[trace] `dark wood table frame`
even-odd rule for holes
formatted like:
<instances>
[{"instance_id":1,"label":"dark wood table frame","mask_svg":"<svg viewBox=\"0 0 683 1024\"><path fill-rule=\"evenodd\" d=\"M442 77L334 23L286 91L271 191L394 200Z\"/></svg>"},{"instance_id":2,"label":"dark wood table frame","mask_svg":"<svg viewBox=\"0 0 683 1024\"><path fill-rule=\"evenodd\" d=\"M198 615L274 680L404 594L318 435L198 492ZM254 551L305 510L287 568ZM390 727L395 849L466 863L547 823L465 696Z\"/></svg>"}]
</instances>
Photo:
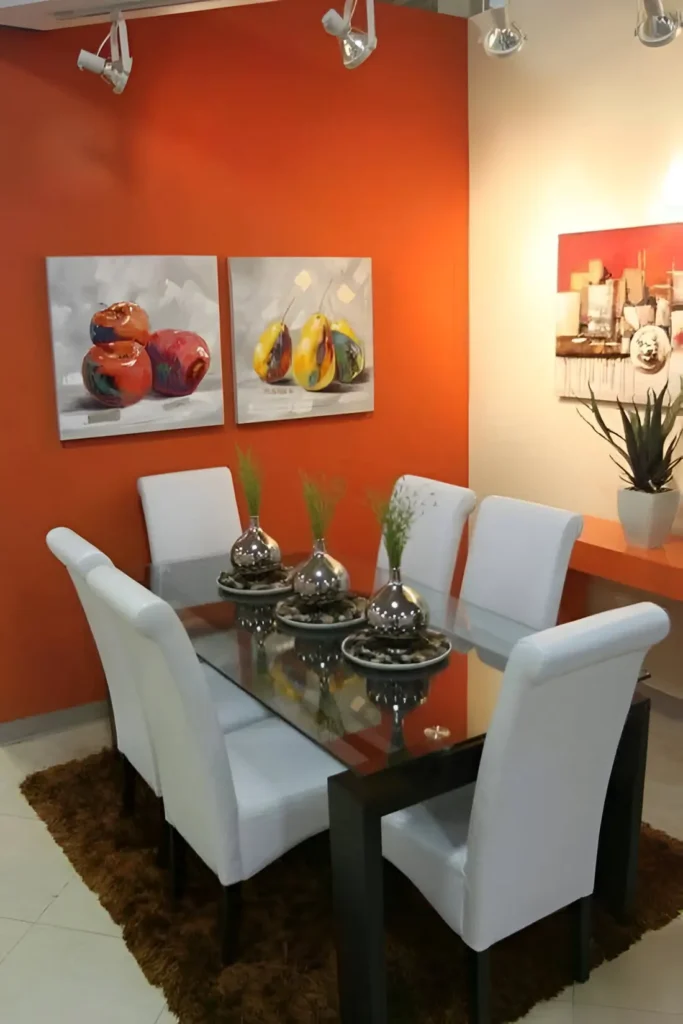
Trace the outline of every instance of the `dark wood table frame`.
<instances>
[{"instance_id":1,"label":"dark wood table frame","mask_svg":"<svg viewBox=\"0 0 683 1024\"><path fill-rule=\"evenodd\" d=\"M329 811L341 1024L388 1024L384 943L383 871L381 817L476 781L484 740L483 735L451 748L365 776L349 771L331 777L328 781ZM606 798L599 843L595 893L617 917L624 918L632 912L635 895L650 712L650 700L636 694L619 743Z\"/></svg>"}]
</instances>

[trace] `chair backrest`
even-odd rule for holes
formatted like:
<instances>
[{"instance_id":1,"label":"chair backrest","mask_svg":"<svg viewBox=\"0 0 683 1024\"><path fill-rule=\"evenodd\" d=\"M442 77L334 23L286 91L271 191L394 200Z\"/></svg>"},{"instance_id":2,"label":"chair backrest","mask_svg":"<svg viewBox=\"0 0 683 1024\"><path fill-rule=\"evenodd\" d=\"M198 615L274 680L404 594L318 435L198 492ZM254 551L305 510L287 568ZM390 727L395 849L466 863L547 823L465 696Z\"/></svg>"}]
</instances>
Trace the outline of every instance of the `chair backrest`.
<instances>
[{"instance_id":1,"label":"chair backrest","mask_svg":"<svg viewBox=\"0 0 683 1024\"><path fill-rule=\"evenodd\" d=\"M463 937L470 947L479 951L593 891L599 835L607 786L643 660L649 648L663 639L669 631L669 616L655 604L643 603L590 616L520 640L511 654L485 744L475 790L467 846Z\"/></svg>"},{"instance_id":2,"label":"chair backrest","mask_svg":"<svg viewBox=\"0 0 683 1024\"><path fill-rule=\"evenodd\" d=\"M87 585L87 575L95 567L113 565L108 556L72 530L59 526L49 532L46 539L48 547L67 569L78 595L97 647L105 674L115 723L117 747L156 793L160 793L158 775L140 697L136 688L125 652L120 645L106 608Z\"/></svg>"},{"instance_id":3,"label":"chair backrest","mask_svg":"<svg viewBox=\"0 0 683 1024\"><path fill-rule=\"evenodd\" d=\"M185 629L170 605L115 568L102 565L88 575L88 584L111 611L117 623L120 643L126 650L133 665L143 702L155 752L167 821L176 828L225 885L241 878L237 807L231 771L222 733L206 679Z\"/></svg>"},{"instance_id":4,"label":"chair backrest","mask_svg":"<svg viewBox=\"0 0 683 1024\"><path fill-rule=\"evenodd\" d=\"M399 487L418 504L420 510L411 531L402 562L402 573L408 579L442 593L450 593L451 585L463 529L468 517L476 506L476 496L472 490L423 477L405 475L396 482L394 494ZM384 542L380 541L377 565L379 569L388 570L388 560Z\"/></svg>"},{"instance_id":5,"label":"chair backrest","mask_svg":"<svg viewBox=\"0 0 683 1024\"><path fill-rule=\"evenodd\" d=\"M583 526L583 520L580 515L551 507L499 496L490 496L481 501L470 545L460 597L472 604L539 630L548 628L556 623L571 552Z\"/></svg>"},{"instance_id":6,"label":"chair backrest","mask_svg":"<svg viewBox=\"0 0 683 1024\"><path fill-rule=\"evenodd\" d=\"M156 564L167 561L197 558L228 552L242 531L232 475L227 466L177 472L142 477L137 482L144 513L152 561Z\"/></svg>"}]
</instances>

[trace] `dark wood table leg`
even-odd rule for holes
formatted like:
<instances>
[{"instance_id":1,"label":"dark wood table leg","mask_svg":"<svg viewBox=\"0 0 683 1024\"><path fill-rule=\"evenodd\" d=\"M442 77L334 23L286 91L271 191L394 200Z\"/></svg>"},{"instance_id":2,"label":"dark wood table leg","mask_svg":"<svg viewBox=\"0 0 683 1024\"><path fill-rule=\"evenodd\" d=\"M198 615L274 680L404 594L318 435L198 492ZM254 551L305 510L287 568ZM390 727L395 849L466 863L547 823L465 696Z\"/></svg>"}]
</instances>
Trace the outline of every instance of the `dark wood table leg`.
<instances>
[{"instance_id":1,"label":"dark wood table leg","mask_svg":"<svg viewBox=\"0 0 683 1024\"><path fill-rule=\"evenodd\" d=\"M341 1024L388 1024L384 933L384 908L381 821L384 815L475 782L483 749L483 737L476 737L454 747L417 759L389 765L383 770L365 775L351 771L343 772L328 779L328 794L340 1013Z\"/></svg>"},{"instance_id":2,"label":"dark wood table leg","mask_svg":"<svg viewBox=\"0 0 683 1024\"><path fill-rule=\"evenodd\" d=\"M636 890L640 833L642 816L650 711L650 700L637 697L631 707L618 748L607 792L601 828L596 875L596 894L619 919L627 918L633 911Z\"/></svg>"},{"instance_id":3,"label":"dark wood table leg","mask_svg":"<svg viewBox=\"0 0 683 1024\"><path fill-rule=\"evenodd\" d=\"M491 950L475 951L467 947L468 967L469 999L469 1019L472 1024L490 1024L491 1020Z\"/></svg>"},{"instance_id":4,"label":"dark wood table leg","mask_svg":"<svg viewBox=\"0 0 683 1024\"><path fill-rule=\"evenodd\" d=\"M383 869L381 838L381 817L376 810L364 805L346 772L328 779L331 851L341 1024L387 1024L386 980L384 942Z\"/></svg>"}]
</instances>

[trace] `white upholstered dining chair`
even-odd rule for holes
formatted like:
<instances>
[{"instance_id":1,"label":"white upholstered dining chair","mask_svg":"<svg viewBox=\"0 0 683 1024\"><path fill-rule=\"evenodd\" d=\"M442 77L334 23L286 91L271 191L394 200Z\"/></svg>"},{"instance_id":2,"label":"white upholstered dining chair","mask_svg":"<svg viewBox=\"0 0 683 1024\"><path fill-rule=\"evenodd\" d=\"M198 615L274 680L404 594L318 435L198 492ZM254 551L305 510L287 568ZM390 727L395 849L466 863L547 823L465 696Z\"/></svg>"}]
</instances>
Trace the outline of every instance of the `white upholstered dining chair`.
<instances>
[{"instance_id":1,"label":"white upholstered dining chair","mask_svg":"<svg viewBox=\"0 0 683 1024\"><path fill-rule=\"evenodd\" d=\"M222 888L221 954L224 964L236 958L240 907L240 883L283 855L288 849L328 827L327 778L344 767L285 722L272 717L226 735L221 730L205 678L184 627L169 604L111 566L101 566L90 572L87 582L117 618L121 645L125 646L135 664L159 770L166 819L171 828L171 860L174 894L179 899L184 889L184 848L187 842L218 878Z\"/></svg>"},{"instance_id":2,"label":"white upholstered dining chair","mask_svg":"<svg viewBox=\"0 0 683 1024\"><path fill-rule=\"evenodd\" d=\"M418 514L411 531L402 560L402 573L409 580L449 595L463 529L476 504L476 494L470 489L418 476L405 475L395 483L394 495L399 487L418 505ZM386 550L382 541L379 549L377 567L381 570L388 570L389 566Z\"/></svg>"},{"instance_id":3,"label":"white upholstered dining chair","mask_svg":"<svg viewBox=\"0 0 683 1024\"><path fill-rule=\"evenodd\" d=\"M461 599L472 605L539 630L548 628L556 624L569 562L574 544L582 531L583 520L580 515L547 506L499 496L489 496L480 503L469 551L460 595Z\"/></svg>"},{"instance_id":4,"label":"white upholstered dining chair","mask_svg":"<svg viewBox=\"0 0 683 1024\"><path fill-rule=\"evenodd\" d=\"M486 738L476 784L387 816L382 823L383 854L411 880L471 951L474 1003L470 1019L483 1024L489 1019L489 949L497 942L567 905L575 904L575 981L586 981L589 973L590 911L602 814L611 771L644 656L669 632L669 616L655 604L641 603L568 623L522 639L515 645L506 668L500 695Z\"/></svg>"},{"instance_id":5,"label":"white upholstered dining chair","mask_svg":"<svg viewBox=\"0 0 683 1024\"><path fill-rule=\"evenodd\" d=\"M47 534L46 541L50 550L67 569L80 601L98 651L106 679L114 725L116 746L122 758L123 770L123 809L126 814L134 809L136 772L159 797L161 792L156 765L142 707L126 655L109 623L106 609L88 587L86 579L89 572L99 566L111 566L112 562L106 554L72 530L64 527L56 527Z\"/></svg>"},{"instance_id":6,"label":"white upholstered dining chair","mask_svg":"<svg viewBox=\"0 0 683 1024\"><path fill-rule=\"evenodd\" d=\"M123 760L123 806L126 813L134 810L136 774L143 778L157 796L161 796L161 783L133 664L128 650L120 641L118 624L109 607L89 586L87 580L90 570L99 566L113 567L109 557L72 530L59 526L46 535L48 547L66 567L73 582L95 641L105 674L113 715L117 747ZM202 665L203 672L221 729L224 733L270 716L266 708L208 665Z\"/></svg>"},{"instance_id":7,"label":"white upholstered dining chair","mask_svg":"<svg viewBox=\"0 0 683 1024\"><path fill-rule=\"evenodd\" d=\"M227 466L216 467L145 476L138 479L138 490L141 498L153 564L206 557L227 552L242 531L232 475Z\"/></svg>"}]
</instances>

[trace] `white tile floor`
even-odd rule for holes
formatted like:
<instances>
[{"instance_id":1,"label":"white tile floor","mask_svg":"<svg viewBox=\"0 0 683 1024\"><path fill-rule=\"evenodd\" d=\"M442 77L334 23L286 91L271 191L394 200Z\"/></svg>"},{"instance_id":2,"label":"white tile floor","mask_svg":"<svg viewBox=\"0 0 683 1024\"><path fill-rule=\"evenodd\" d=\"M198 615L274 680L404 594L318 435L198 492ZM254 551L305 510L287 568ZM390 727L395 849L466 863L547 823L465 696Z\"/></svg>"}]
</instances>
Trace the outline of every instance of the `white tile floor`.
<instances>
[{"instance_id":1,"label":"white tile floor","mask_svg":"<svg viewBox=\"0 0 683 1024\"><path fill-rule=\"evenodd\" d=\"M177 1019L168 1012L162 992L150 986L124 945L119 930L92 892L84 885L17 789L22 778L32 771L98 750L109 741L105 723L95 723L0 748L0 1021L10 1024L149 1024L172 1024ZM683 1024L683 915L665 929L650 934L620 958L594 971L588 984L567 989L553 1001L538 1005L526 1019L532 1024ZM653 712L648 767L645 817L654 825L683 838L683 720L673 720Z\"/></svg>"}]
</instances>

